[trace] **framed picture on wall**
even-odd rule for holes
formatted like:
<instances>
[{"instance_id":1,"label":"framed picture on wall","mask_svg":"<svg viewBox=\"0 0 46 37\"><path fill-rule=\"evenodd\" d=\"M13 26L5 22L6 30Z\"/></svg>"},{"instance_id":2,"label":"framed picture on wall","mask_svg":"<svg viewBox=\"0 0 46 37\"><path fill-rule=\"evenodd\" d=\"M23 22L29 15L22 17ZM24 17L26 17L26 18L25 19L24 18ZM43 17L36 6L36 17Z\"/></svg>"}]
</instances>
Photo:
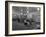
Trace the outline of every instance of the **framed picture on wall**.
<instances>
[{"instance_id":1,"label":"framed picture on wall","mask_svg":"<svg viewBox=\"0 0 46 37\"><path fill-rule=\"evenodd\" d=\"M5 34L6 36L10 36L23 35L29 35L40 34L44 34L45 32L45 4L44 3L36 2L29 2L15 1L5 1Z\"/></svg>"}]
</instances>

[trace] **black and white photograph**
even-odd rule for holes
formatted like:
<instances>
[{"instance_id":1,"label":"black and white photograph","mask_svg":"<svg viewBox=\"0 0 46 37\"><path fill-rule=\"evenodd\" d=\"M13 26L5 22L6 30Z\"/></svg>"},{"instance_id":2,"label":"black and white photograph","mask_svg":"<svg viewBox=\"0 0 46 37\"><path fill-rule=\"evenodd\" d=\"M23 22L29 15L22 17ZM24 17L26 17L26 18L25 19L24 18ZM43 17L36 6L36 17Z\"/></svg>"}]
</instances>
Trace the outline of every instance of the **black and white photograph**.
<instances>
[{"instance_id":1,"label":"black and white photograph","mask_svg":"<svg viewBox=\"0 0 46 37\"><path fill-rule=\"evenodd\" d=\"M5 19L6 17L5 25L6 29L5 32L6 30L6 35L14 35L12 36L17 35L27 35L40 34L44 34L45 32L45 14L44 16L45 12L44 10L45 8L45 4L43 3L31 2L21 2L17 1L19 2L15 1L11 2L13 1L7 1L5 5L5 17L6 15Z\"/></svg>"},{"instance_id":2,"label":"black and white photograph","mask_svg":"<svg viewBox=\"0 0 46 37\"><path fill-rule=\"evenodd\" d=\"M40 7L18 7L20 6L16 7L18 6L12 6L12 26L13 30L31 30L36 29L40 29Z\"/></svg>"}]
</instances>

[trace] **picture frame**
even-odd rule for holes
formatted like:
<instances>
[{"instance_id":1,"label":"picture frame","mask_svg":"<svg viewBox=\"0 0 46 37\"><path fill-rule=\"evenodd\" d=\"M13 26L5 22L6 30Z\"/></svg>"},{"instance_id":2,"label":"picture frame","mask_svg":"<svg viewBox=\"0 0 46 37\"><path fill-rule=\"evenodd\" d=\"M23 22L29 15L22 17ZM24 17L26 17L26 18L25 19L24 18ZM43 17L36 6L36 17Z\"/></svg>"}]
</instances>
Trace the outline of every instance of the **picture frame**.
<instances>
[{"instance_id":1,"label":"picture frame","mask_svg":"<svg viewBox=\"0 0 46 37\"><path fill-rule=\"evenodd\" d=\"M16 36L17 35L18 36L18 35L35 35L35 34L45 34L45 3L40 3L40 2L24 2L24 1L5 1L5 36ZM30 20L33 20L31 18L33 17L35 21L34 22L30 21ZM24 18L26 16L26 23L25 20L23 20ZM21 17L22 16L23 18L20 18L18 19L19 16ZM30 20L27 18L30 17ZM37 18L35 18L36 16ZM27 21L27 19L29 20ZM37 19L36 21L35 19ZM17 21L19 21L19 23ZM27 14L27 13L29 13ZM16 16L18 16L16 17ZM16 20L18 20L16 21ZM39 20L37 21L37 20ZM38 22L38 21L40 21ZM28 24L28 23L30 23ZM35 13L34 13L35 12ZM23 16L22 15L23 15ZM27 15L27 16L26 15ZM24 16L24 17L23 16ZM22 20L21 19L22 19ZM14 22L15 21L15 22ZM24 21L24 22L23 22ZM38 27L38 28L37 28Z\"/></svg>"}]
</instances>

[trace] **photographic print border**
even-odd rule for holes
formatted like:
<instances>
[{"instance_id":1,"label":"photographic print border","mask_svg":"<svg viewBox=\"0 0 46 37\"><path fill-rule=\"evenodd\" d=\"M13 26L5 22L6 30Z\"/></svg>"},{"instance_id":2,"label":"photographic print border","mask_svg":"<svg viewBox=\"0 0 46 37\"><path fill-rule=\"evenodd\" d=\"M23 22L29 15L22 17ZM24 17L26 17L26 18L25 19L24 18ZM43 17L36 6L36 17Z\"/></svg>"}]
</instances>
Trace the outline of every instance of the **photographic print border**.
<instances>
[{"instance_id":1,"label":"photographic print border","mask_svg":"<svg viewBox=\"0 0 46 37\"><path fill-rule=\"evenodd\" d=\"M5 36L14 36L18 35L16 36L21 35L31 35L40 34L44 34L45 32L45 3L35 2L26 2L22 1L24 2L20 1L5 1ZM43 32L41 33L32 33L20 34L13 34L9 35L8 32L9 28L8 30L8 2L9 2L13 3L11 2L15 3L13 2L21 3L25 3L29 4L27 3L32 4L42 4L43 6L43 17L44 15L43 20Z\"/></svg>"}]
</instances>

